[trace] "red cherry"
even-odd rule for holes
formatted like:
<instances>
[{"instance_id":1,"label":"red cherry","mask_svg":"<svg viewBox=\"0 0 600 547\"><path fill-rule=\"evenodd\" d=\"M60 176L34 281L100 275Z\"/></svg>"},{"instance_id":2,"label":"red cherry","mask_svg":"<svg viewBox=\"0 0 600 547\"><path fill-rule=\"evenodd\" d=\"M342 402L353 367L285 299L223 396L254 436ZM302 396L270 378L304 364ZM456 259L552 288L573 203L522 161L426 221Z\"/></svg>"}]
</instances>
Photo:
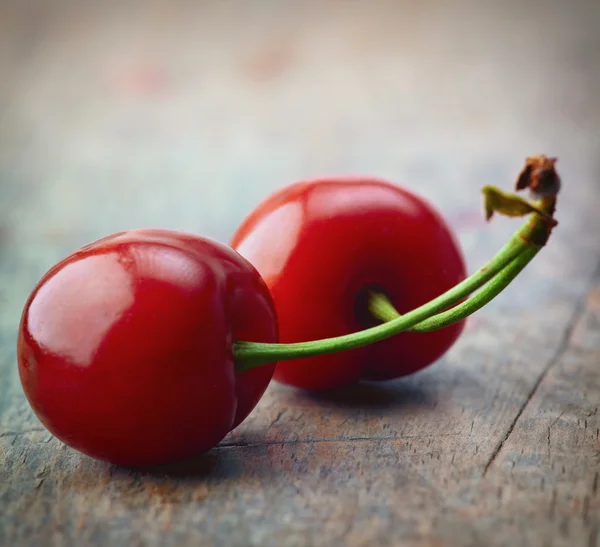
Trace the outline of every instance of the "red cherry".
<instances>
[{"instance_id":1,"label":"red cherry","mask_svg":"<svg viewBox=\"0 0 600 547\"><path fill-rule=\"evenodd\" d=\"M177 461L210 449L247 416L262 396L273 374L274 365L267 365L236 375L232 350L233 339L277 342L276 314L268 289L255 269L232 249L208 239L168 230L136 230L113 235L89 244L61 261L42 278L28 299L22 317L18 340L18 363L23 389L34 411L49 431L68 445L88 455L117 464L132 466L158 465Z\"/></svg>"},{"instance_id":2,"label":"red cherry","mask_svg":"<svg viewBox=\"0 0 600 547\"><path fill-rule=\"evenodd\" d=\"M298 182L276 192L257 207L243 222L231 240L232 246L256 267L269 287L277 309L280 341L284 343L303 342L347 334L374 325L366 307L368 288L383 290L400 313L405 313L440 295L466 277L466 267L458 245L445 221L431 205L410 191L390 182L374 179L340 178ZM425 333L403 333L370 346L344 352L277 363L274 378L280 382L308 389L330 389L361 380L387 380L416 372L440 358L458 338L464 326L462 322L439 330Z\"/></svg>"}]
</instances>

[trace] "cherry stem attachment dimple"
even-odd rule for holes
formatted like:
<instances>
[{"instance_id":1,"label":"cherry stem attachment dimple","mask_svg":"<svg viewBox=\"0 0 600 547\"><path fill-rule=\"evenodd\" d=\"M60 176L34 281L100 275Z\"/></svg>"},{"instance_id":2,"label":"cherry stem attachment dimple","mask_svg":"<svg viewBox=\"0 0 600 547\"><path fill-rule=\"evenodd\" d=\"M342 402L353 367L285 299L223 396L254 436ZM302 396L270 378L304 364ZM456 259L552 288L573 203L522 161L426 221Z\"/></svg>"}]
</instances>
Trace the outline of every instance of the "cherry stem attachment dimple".
<instances>
[{"instance_id":1,"label":"cherry stem attachment dimple","mask_svg":"<svg viewBox=\"0 0 600 547\"><path fill-rule=\"evenodd\" d=\"M234 343L234 354L236 361L236 372L241 373L254 367L273 362L334 353L354 349L375 343L406 331L422 332L442 328L462 319L480 309L498 295L526 266L546 243L555 224L553 217L556 200L556 194L544 194L533 207L527 207L523 198L507 195L487 185L483 190L486 198L486 213L488 220L494 211L512 216L530 215L528 219L494 257L484 266L460 283L431 301L402 315L397 314L391 303L385 303L382 297L376 298L375 316L386 322L374 327L346 335L314 341L284 344L238 341ZM548 169L558 178L553 169L554 162L547 168L549 160L544 156L536 156L537 163L530 166L528 178L535 182L537 177L545 184ZM473 297L461 303L464 298L490 283ZM518 180L523 186L522 173Z\"/></svg>"}]
</instances>

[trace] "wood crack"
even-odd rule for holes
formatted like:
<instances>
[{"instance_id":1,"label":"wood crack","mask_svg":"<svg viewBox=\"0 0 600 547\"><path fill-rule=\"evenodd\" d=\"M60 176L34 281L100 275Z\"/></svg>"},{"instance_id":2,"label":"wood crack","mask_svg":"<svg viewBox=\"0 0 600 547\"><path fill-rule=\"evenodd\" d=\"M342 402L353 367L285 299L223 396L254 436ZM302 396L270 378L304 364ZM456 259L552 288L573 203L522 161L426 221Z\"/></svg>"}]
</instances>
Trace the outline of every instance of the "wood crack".
<instances>
[{"instance_id":1,"label":"wood crack","mask_svg":"<svg viewBox=\"0 0 600 547\"><path fill-rule=\"evenodd\" d=\"M279 411L275 419L271 421L269 427L271 427L280 422L281 418L287 413L287 408L283 409L284 410Z\"/></svg>"},{"instance_id":2,"label":"wood crack","mask_svg":"<svg viewBox=\"0 0 600 547\"><path fill-rule=\"evenodd\" d=\"M42 428L34 428L30 429L21 431L10 431L0 432L0 438L11 437L16 437L28 434L28 433L41 432L46 431L46 429Z\"/></svg>"},{"instance_id":3,"label":"wood crack","mask_svg":"<svg viewBox=\"0 0 600 547\"><path fill-rule=\"evenodd\" d=\"M379 442L400 440L407 439L424 439L446 437L456 437L465 436L461 433L451 433L447 434L423 435L412 435L363 437L358 436L354 437L327 438L317 439L303 439L276 441L265 441L249 442L239 441L223 442L216 446L215 449L223 448L246 447L254 447L276 445L287 445L306 444L329 443L362 442Z\"/></svg>"},{"instance_id":4,"label":"wood crack","mask_svg":"<svg viewBox=\"0 0 600 547\"><path fill-rule=\"evenodd\" d=\"M502 450L504 445L510 437L523 413L529 404L548 373L557 362L559 362L570 346L570 339L577 323L585 312L587 296L595 280L600 274L600 262L598 262L591 278L581 296L577 301L572 314L568 322L558 347L545 366L519 409L504 435L495 448L485 465L483 470L482 477L485 477L490 468Z\"/></svg>"}]
</instances>

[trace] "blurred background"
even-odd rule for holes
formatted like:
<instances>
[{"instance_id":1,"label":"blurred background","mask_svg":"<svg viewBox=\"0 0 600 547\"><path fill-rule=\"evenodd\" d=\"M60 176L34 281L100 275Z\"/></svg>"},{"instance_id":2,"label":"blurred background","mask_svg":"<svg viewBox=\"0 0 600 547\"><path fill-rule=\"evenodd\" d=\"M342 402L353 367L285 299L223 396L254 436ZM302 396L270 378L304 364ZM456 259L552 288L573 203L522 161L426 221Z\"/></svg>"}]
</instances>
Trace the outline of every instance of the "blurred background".
<instances>
[{"instance_id":1,"label":"blurred background","mask_svg":"<svg viewBox=\"0 0 600 547\"><path fill-rule=\"evenodd\" d=\"M272 190L300 178L340 173L367 174L386 177L417 190L443 211L458 233L472 268L492 253L514 227L510 221L499 221L493 230L483 230L479 189L488 182L509 189L527 154L558 155L561 175L580 187L596 187L600 146L600 1L373 0L283 1L205 0L201 2L35 2L27 0L0 3L0 306L19 311L29 290L46 269L75 247L114 231L143 226L158 226L199 232L226 242L243 216ZM563 208L591 208L589 193L571 192L563 197ZM13 335L16 316L0 314Z\"/></svg>"}]
</instances>

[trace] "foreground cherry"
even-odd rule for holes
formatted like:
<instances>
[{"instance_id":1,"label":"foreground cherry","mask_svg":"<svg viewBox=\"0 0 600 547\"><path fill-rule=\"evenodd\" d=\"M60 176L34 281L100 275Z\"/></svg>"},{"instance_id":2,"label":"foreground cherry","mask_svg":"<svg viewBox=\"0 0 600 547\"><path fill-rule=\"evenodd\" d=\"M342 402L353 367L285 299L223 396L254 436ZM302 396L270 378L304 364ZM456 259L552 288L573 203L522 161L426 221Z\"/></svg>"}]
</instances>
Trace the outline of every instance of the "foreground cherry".
<instances>
[{"instance_id":1,"label":"foreground cherry","mask_svg":"<svg viewBox=\"0 0 600 547\"><path fill-rule=\"evenodd\" d=\"M370 290L384 293L400 313L408 312L447 291L466 277L465 263L457 242L441 215L429 204L413 192L386 181L369 178L333 178L298 182L280 190L263 202L244 220L231 240L232 246L255 266L271 290L278 314L281 343L301 342L344 335L377 324L367 308ZM336 388L362 379L387 380L416 372L440 358L460 336L464 323L458 322L443 329L425 333L403 333L370 346L339 353L312 357L278 363L274 378L280 382L308 389Z\"/></svg>"},{"instance_id":2,"label":"foreground cherry","mask_svg":"<svg viewBox=\"0 0 600 547\"><path fill-rule=\"evenodd\" d=\"M52 434L67 444L92 457L127 466L154 466L181 460L212 448L250 413L263 394L274 372L272 363L236 375L232 345L235 339L277 342L276 313L268 289L252 265L225 245L192 235L164 230L135 230L110 236L85 246L56 265L42 278L25 304L17 344L19 371L24 391L37 416Z\"/></svg>"}]
</instances>

